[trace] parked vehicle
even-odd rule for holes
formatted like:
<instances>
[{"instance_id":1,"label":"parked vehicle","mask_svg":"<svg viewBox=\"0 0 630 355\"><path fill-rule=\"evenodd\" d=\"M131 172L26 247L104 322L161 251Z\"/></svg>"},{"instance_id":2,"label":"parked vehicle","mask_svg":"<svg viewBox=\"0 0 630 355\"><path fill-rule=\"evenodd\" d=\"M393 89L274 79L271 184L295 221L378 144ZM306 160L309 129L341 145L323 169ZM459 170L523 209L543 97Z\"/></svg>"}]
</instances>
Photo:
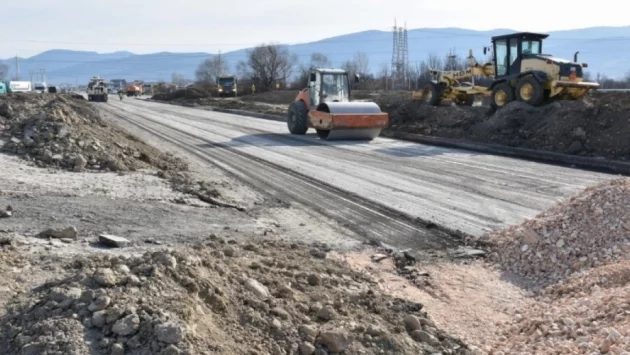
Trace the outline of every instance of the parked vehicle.
<instances>
[{"instance_id":1,"label":"parked vehicle","mask_svg":"<svg viewBox=\"0 0 630 355\"><path fill-rule=\"evenodd\" d=\"M8 84L8 92L12 93L17 92L32 92L32 86L30 81L9 81Z\"/></svg>"},{"instance_id":2,"label":"parked vehicle","mask_svg":"<svg viewBox=\"0 0 630 355\"><path fill-rule=\"evenodd\" d=\"M46 83L45 82L41 82L39 83L35 83L34 88L35 93L41 94L43 93L47 93L48 91L48 87Z\"/></svg>"}]
</instances>

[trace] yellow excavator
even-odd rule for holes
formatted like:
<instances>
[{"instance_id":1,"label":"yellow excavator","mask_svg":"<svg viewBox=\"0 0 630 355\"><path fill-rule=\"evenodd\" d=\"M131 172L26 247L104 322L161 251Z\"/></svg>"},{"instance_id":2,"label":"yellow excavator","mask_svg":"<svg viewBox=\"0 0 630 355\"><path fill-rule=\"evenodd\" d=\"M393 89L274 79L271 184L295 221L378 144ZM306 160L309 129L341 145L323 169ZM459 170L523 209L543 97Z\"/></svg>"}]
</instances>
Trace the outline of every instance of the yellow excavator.
<instances>
[{"instance_id":1,"label":"yellow excavator","mask_svg":"<svg viewBox=\"0 0 630 355\"><path fill-rule=\"evenodd\" d=\"M577 100L586 95L590 90L600 88L598 83L584 81L583 68L587 67L586 63L579 64L576 51L573 62L542 53L542 41L550 35L530 32L519 32L511 34L492 37L492 47L484 47L484 54L491 50L493 61L479 65L470 50L468 60L468 68L460 71L442 71L429 69L433 79L423 86L421 92L412 92L412 100L421 100L428 104L436 106L443 100L449 100L457 104L473 104L476 98L490 96L490 105L494 108L500 108L512 101L517 100L536 106L555 100ZM461 82L466 79L474 79L475 75L491 78L493 83L488 87L474 85L474 82Z\"/></svg>"}]
</instances>

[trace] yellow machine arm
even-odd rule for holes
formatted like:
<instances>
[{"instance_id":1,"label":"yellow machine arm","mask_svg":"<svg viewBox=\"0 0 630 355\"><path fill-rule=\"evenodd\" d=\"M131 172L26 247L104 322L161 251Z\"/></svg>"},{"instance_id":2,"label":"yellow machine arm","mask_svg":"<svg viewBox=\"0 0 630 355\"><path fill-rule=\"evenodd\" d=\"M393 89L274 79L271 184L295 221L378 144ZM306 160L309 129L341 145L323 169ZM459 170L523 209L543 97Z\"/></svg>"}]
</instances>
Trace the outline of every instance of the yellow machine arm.
<instances>
[{"instance_id":1,"label":"yellow machine arm","mask_svg":"<svg viewBox=\"0 0 630 355\"><path fill-rule=\"evenodd\" d=\"M478 64L472 53L470 49L468 59L469 65L466 69L446 71L436 70L429 68L430 75L438 75L437 80L445 83L449 86L453 85L455 81L470 78L476 76L481 76L492 77L495 75L494 68L494 63L490 62L482 65Z\"/></svg>"}]
</instances>

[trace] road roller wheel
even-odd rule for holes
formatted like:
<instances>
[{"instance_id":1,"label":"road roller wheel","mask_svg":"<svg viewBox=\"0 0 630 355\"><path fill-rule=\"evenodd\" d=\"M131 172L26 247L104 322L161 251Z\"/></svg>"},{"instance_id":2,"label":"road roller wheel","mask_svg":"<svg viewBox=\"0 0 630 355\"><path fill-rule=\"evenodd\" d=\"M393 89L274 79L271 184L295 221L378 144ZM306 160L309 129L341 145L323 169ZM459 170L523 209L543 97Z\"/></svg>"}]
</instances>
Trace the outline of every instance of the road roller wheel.
<instances>
[{"instance_id":1,"label":"road roller wheel","mask_svg":"<svg viewBox=\"0 0 630 355\"><path fill-rule=\"evenodd\" d=\"M544 100L544 90L542 86L538 80L532 76L526 76L519 79L516 85L515 90L516 95L519 101L524 102L533 106L537 106L541 104Z\"/></svg>"},{"instance_id":2,"label":"road roller wheel","mask_svg":"<svg viewBox=\"0 0 630 355\"><path fill-rule=\"evenodd\" d=\"M512 88L509 84L504 82L497 85L492 89L491 98L491 106L495 109L500 108L504 106L508 103L514 100L514 94Z\"/></svg>"},{"instance_id":3,"label":"road roller wheel","mask_svg":"<svg viewBox=\"0 0 630 355\"><path fill-rule=\"evenodd\" d=\"M307 132L308 128L307 117L307 110L304 102L300 101L295 101L290 104L288 109L287 122L288 128L291 134L303 135Z\"/></svg>"}]
</instances>

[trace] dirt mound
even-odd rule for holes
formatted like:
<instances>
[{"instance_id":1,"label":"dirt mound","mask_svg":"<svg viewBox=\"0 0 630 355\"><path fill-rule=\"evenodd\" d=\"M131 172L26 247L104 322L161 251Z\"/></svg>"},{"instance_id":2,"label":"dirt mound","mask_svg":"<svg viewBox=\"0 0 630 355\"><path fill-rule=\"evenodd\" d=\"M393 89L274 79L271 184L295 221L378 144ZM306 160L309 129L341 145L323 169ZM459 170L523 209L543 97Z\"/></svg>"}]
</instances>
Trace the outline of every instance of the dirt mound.
<instances>
[{"instance_id":1,"label":"dirt mound","mask_svg":"<svg viewBox=\"0 0 630 355\"><path fill-rule=\"evenodd\" d=\"M7 313L1 320L0 347L8 354L84 354L92 351L107 354L312 354L427 354L431 353L468 354L467 347L435 327L420 305L381 294L375 282L326 257L326 248L291 245L269 241L241 245L215 238L206 245L188 249L147 253L140 257L93 256L76 258L65 266L69 276L43 285L29 293L16 295L7 308Z\"/></svg>"},{"instance_id":2,"label":"dirt mound","mask_svg":"<svg viewBox=\"0 0 630 355\"><path fill-rule=\"evenodd\" d=\"M288 105L295 100L299 90L280 90L278 91L272 91L241 96L239 97L242 101L251 102L259 102L280 105Z\"/></svg>"},{"instance_id":3,"label":"dirt mound","mask_svg":"<svg viewBox=\"0 0 630 355\"><path fill-rule=\"evenodd\" d=\"M630 319L626 316L630 310L630 239L630 220L627 213L627 207L630 202L630 179L624 178L606 182L592 187L526 222L490 236L498 245L493 257L506 270L524 277L525 284L536 301L529 308L511 311L511 320L496 337L497 343L493 345L494 354L533 353L582 354L600 353L626 354L622 351L630 351Z\"/></svg>"},{"instance_id":4,"label":"dirt mound","mask_svg":"<svg viewBox=\"0 0 630 355\"><path fill-rule=\"evenodd\" d=\"M496 335L497 343L493 345L494 354L508 354L528 352L534 354L626 354L630 349L630 320L627 315L630 310L630 264L626 261L592 269L585 273L571 277L565 284L550 286L540 291L537 301L527 308L513 313L511 322L504 326L504 331Z\"/></svg>"},{"instance_id":5,"label":"dirt mound","mask_svg":"<svg viewBox=\"0 0 630 355\"><path fill-rule=\"evenodd\" d=\"M583 156L599 156L616 159L630 159L630 143L625 134L630 128L627 113L630 109L630 93L620 92L593 93L580 101L560 101L539 107L534 107L518 102L513 102L493 114L487 109L479 107L449 106L433 107L417 102L405 102L396 104L384 105L383 110L388 112L392 120L390 130L504 145L508 146L544 150Z\"/></svg>"},{"instance_id":6,"label":"dirt mound","mask_svg":"<svg viewBox=\"0 0 630 355\"><path fill-rule=\"evenodd\" d=\"M630 219L627 213L627 207L630 203L630 179L624 178L605 182L589 188L518 226L511 227L491 236L491 240L496 240L498 244L496 256L499 262L509 270L525 277L540 285L555 283L564 279L572 273L614 262L625 256L630 248L628 237L630 230Z\"/></svg>"},{"instance_id":7,"label":"dirt mound","mask_svg":"<svg viewBox=\"0 0 630 355\"><path fill-rule=\"evenodd\" d=\"M103 120L96 108L69 95L41 95L13 94L0 97L0 116L4 116L4 129L8 136L2 150L17 154L35 162L38 166L51 166L78 171L86 169L117 171L132 171L143 168L152 167L162 170L178 170L186 168L185 164L178 159L157 150L112 124Z\"/></svg>"},{"instance_id":8,"label":"dirt mound","mask_svg":"<svg viewBox=\"0 0 630 355\"><path fill-rule=\"evenodd\" d=\"M162 101L168 101L186 99L192 100L205 98L213 96L210 93L200 88L192 87L194 88L189 88L181 89L168 93L159 93L152 96L152 99Z\"/></svg>"}]
</instances>

